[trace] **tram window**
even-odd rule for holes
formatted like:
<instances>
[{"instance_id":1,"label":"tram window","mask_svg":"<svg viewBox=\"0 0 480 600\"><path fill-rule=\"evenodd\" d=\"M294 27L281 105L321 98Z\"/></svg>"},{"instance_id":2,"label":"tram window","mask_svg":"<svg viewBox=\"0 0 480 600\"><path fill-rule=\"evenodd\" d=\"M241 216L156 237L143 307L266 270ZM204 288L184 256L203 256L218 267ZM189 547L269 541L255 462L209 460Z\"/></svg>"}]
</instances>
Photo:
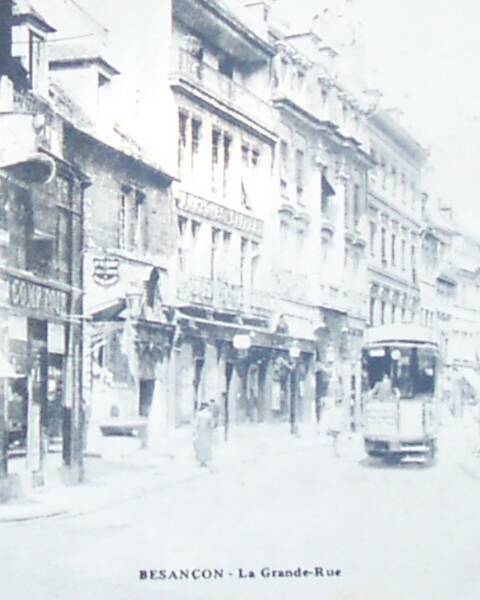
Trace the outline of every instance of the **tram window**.
<instances>
[{"instance_id":1,"label":"tram window","mask_svg":"<svg viewBox=\"0 0 480 600\"><path fill-rule=\"evenodd\" d=\"M414 391L414 353L411 349L396 350L395 356L396 360L392 361L392 376L394 388L397 388L402 398L409 398L413 397Z\"/></svg>"},{"instance_id":2,"label":"tram window","mask_svg":"<svg viewBox=\"0 0 480 600\"><path fill-rule=\"evenodd\" d=\"M368 380L368 386L370 390L382 379L384 374L388 374L392 381L392 387L398 391L403 399L414 399L417 394L433 394L435 389L435 356L431 350L423 348L403 348L385 347L368 350L364 355L364 367Z\"/></svg>"},{"instance_id":3,"label":"tram window","mask_svg":"<svg viewBox=\"0 0 480 600\"><path fill-rule=\"evenodd\" d=\"M416 392L419 394L433 394L435 386L435 357L430 350L418 349L417 354L418 358L417 363Z\"/></svg>"},{"instance_id":4,"label":"tram window","mask_svg":"<svg viewBox=\"0 0 480 600\"><path fill-rule=\"evenodd\" d=\"M366 356L366 360L368 380L368 385L369 389L373 388L377 382L381 381L385 373L390 374L390 358L387 352L382 348L377 348L369 351Z\"/></svg>"}]
</instances>

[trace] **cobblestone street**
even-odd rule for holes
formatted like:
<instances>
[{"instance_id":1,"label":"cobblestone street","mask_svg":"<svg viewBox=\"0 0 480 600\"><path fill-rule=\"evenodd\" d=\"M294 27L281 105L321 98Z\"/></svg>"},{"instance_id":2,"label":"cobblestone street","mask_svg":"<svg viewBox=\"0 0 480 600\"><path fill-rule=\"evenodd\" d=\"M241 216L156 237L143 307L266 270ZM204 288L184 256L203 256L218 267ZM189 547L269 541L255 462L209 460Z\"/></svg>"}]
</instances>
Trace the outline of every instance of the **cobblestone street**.
<instances>
[{"instance_id":1,"label":"cobblestone street","mask_svg":"<svg viewBox=\"0 0 480 600\"><path fill-rule=\"evenodd\" d=\"M253 435L250 455L235 461L220 457L224 446L218 446L215 469L191 471L193 476L163 489L160 480L134 499L93 509L82 516L68 515L25 523L3 524L1 557L3 593L21 600L34 597L39 600L101 598L115 597L119 600L241 598L370 599L373 594L393 600L407 600L421 596L447 600L456 597L466 600L478 598L479 588L475 549L480 531L478 512L480 462L472 452L472 441L459 423L450 423L443 429L438 462L430 467L414 464L387 467L364 458L358 439L344 440L341 458L335 459L325 437L305 434L301 439L289 437L286 431L279 431L266 446ZM139 580L139 571L195 569L222 569L224 578L212 580L154 580ZM339 576L273 577L272 572L298 569L314 571L315 567L342 571ZM255 578L239 578L239 568L243 575L254 572ZM158 471L142 477L159 478Z\"/></svg>"}]
</instances>

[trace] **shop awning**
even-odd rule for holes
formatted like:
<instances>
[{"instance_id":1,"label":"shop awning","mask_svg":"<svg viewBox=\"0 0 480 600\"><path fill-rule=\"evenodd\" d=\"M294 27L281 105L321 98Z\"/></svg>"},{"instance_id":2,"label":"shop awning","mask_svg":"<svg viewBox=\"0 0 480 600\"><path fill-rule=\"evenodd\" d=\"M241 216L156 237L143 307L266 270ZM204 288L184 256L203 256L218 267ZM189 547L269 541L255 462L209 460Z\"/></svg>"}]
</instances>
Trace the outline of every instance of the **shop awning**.
<instances>
[{"instance_id":1,"label":"shop awning","mask_svg":"<svg viewBox=\"0 0 480 600\"><path fill-rule=\"evenodd\" d=\"M101 305L94 307L90 310L90 315L93 321L111 321L117 319L126 308L126 302L125 298L117 298Z\"/></svg>"}]
</instances>

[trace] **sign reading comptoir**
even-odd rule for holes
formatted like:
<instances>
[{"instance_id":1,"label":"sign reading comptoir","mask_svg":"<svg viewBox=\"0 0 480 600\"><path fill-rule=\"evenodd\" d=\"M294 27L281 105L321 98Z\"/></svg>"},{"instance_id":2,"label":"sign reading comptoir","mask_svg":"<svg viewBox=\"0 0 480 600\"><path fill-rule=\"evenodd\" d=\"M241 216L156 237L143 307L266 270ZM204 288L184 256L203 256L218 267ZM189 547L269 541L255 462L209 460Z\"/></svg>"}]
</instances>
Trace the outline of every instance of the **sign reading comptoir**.
<instances>
[{"instance_id":1,"label":"sign reading comptoir","mask_svg":"<svg viewBox=\"0 0 480 600\"><path fill-rule=\"evenodd\" d=\"M67 309L67 301L68 297L65 292L34 283L23 279L12 278L9 282L9 296L11 306L22 308L36 312L53 316L65 316Z\"/></svg>"}]
</instances>

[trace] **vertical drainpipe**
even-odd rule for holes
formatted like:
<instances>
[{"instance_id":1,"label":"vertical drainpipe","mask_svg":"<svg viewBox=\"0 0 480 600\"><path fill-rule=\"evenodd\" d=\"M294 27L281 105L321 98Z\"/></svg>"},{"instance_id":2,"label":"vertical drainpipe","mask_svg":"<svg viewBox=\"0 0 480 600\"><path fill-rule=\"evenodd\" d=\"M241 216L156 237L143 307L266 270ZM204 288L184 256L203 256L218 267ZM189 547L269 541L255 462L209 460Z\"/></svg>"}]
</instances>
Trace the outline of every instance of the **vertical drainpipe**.
<instances>
[{"instance_id":1,"label":"vertical drainpipe","mask_svg":"<svg viewBox=\"0 0 480 600\"><path fill-rule=\"evenodd\" d=\"M13 4L12 0L2 0L0 3L0 76L9 74L11 70L12 50L12 18Z\"/></svg>"}]
</instances>

